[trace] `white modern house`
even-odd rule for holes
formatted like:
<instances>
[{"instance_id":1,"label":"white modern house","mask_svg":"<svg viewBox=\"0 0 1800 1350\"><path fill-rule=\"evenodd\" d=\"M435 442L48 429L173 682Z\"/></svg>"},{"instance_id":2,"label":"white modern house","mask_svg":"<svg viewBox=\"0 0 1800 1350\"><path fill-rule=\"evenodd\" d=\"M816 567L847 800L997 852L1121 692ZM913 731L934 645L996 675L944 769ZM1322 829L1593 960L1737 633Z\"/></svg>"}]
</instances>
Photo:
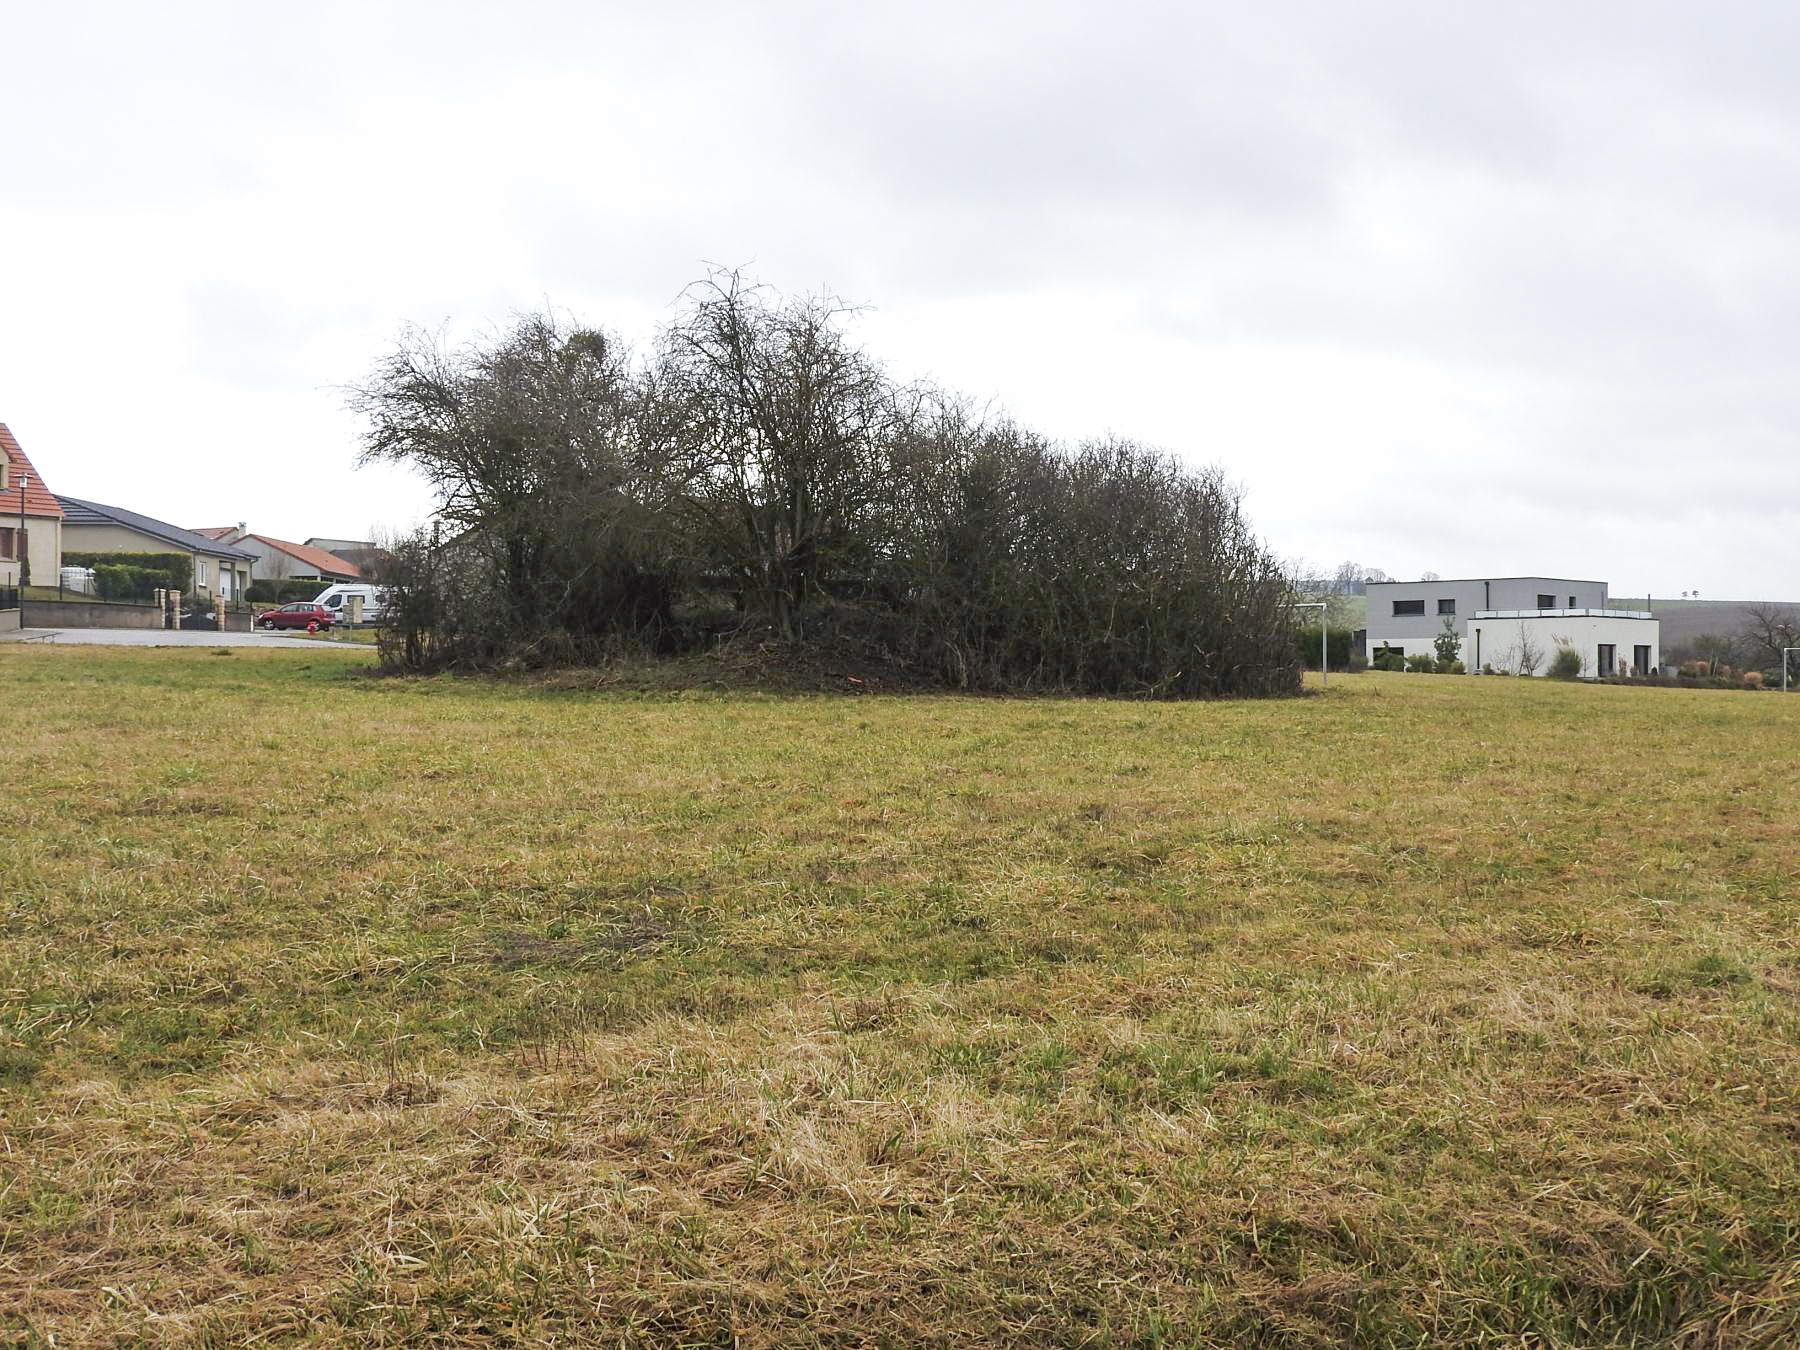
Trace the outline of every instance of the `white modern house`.
<instances>
[{"instance_id":1,"label":"white modern house","mask_svg":"<svg viewBox=\"0 0 1800 1350\"><path fill-rule=\"evenodd\" d=\"M1584 676L1646 674L1660 667L1660 623L1647 611L1610 608L1607 582L1543 577L1506 577L1367 584L1367 650L1370 661L1395 650L1406 656L1435 653L1435 640L1448 629L1459 639L1459 657L1471 673L1491 667L1495 672L1545 674L1558 647L1569 646L1580 656Z\"/></svg>"}]
</instances>

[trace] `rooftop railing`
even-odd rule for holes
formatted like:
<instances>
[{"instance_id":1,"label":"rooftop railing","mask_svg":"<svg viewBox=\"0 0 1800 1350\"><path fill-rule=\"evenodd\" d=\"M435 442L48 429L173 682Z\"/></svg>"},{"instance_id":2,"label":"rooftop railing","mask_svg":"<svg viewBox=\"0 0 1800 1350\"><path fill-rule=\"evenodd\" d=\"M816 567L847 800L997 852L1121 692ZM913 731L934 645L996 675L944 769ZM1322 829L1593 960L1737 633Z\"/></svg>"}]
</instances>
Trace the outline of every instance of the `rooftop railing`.
<instances>
[{"instance_id":1,"label":"rooftop railing","mask_svg":"<svg viewBox=\"0 0 1800 1350\"><path fill-rule=\"evenodd\" d=\"M1476 619L1516 619L1537 618L1588 617L1649 620L1655 617L1652 612L1603 608L1553 608L1545 609L1478 610L1471 616Z\"/></svg>"}]
</instances>

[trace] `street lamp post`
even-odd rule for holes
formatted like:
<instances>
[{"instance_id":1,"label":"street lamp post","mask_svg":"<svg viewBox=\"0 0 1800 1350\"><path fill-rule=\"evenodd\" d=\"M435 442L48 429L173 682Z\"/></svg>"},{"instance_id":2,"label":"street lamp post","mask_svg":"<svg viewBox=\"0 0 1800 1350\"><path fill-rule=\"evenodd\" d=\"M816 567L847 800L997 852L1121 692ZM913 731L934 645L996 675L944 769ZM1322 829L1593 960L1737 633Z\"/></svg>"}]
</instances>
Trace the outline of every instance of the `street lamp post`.
<instances>
[{"instance_id":1,"label":"street lamp post","mask_svg":"<svg viewBox=\"0 0 1800 1350\"><path fill-rule=\"evenodd\" d=\"M18 572L18 580L21 593L29 581L29 561L25 541L26 500L27 472L21 471L17 474L19 491L19 526L16 538L19 565Z\"/></svg>"}]
</instances>

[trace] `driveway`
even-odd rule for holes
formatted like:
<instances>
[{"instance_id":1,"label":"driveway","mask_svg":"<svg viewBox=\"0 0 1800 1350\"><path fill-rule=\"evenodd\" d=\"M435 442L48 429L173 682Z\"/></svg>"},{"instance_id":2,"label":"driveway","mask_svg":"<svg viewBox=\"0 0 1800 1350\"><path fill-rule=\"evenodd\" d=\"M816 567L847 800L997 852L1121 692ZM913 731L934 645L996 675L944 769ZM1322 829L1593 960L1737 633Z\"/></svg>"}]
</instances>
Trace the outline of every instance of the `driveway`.
<instances>
[{"instance_id":1,"label":"driveway","mask_svg":"<svg viewBox=\"0 0 1800 1350\"><path fill-rule=\"evenodd\" d=\"M216 632L181 630L149 630L110 628L72 628L68 629L25 629L0 633L0 641L40 642L61 645L147 646L154 647L273 647L322 651L373 653L371 645L262 632Z\"/></svg>"}]
</instances>

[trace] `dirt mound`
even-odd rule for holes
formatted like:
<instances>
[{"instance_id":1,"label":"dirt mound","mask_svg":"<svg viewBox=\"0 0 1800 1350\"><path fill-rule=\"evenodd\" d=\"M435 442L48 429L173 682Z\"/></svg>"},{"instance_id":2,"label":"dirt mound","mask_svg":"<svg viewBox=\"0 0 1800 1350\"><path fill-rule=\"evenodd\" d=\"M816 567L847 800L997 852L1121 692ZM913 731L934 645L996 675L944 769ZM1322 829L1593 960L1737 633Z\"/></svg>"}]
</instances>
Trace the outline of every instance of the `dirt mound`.
<instances>
[{"instance_id":1,"label":"dirt mound","mask_svg":"<svg viewBox=\"0 0 1800 1350\"><path fill-rule=\"evenodd\" d=\"M948 685L894 661L878 644L840 635L794 642L766 632L737 634L704 651L668 657L627 656L596 667L562 668L532 674L530 682L543 687L569 689L611 689L665 692L682 689L793 694L811 693L852 695L943 692Z\"/></svg>"}]
</instances>

